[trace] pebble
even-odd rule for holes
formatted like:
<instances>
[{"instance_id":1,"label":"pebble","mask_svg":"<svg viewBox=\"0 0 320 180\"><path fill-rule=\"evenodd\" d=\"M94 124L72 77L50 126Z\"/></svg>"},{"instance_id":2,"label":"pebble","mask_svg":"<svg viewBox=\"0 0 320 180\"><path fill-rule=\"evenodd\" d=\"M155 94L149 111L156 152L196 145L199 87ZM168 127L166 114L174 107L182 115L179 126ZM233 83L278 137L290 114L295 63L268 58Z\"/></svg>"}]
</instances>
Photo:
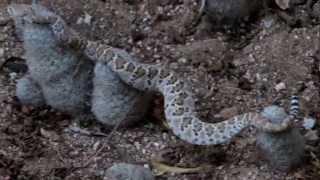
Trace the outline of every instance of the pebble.
<instances>
[{"instance_id":1,"label":"pebble","mask_svg":"<svg viewBox=\"0 0 320 180\"><path fill-rule=\"evenodd\" d=\"M307 132L304 136L307 141L317 141L319 139L318 132L317 130L311 130Z\"/></svg>"},{"instance_id":2,"label":"pebble","mask_svg":"<svg viewBox=\"0 0 320 180\"><path fill-rule=\"evenodd\" d=\"M290 6L290 0L275 0L275 1L279 8L282 8L280 9L285 10L289 8Z\"/></svg>"},{"instance_id":3,"label":"pebble","mask_svg":"<svg viewBox=\"0 0 320 180\"><path fill-rule=\"evenodd\" d=\"M219 25L226 26L232 26L237 23L239 23L239 20L249 19L250 16L252 16L259 11L262 10L262 4L264 4L257 0L206 0L205 3L205 12L211 22L215 23L215 26Z\"/></svg>"},{"instance_id":4,"label":"pebble","mask_svg":"<svg viewBox=\"0 0 320 180\"><path fill-rule=\"evenodd\" d=\"M275 90L278 91L280 91L286 89L286 86L284 82L282 82L278 83L275 87Z\"/></svg>"},{"instance_id":5,"label":"pebble","mask_svg":"<svg viewBox=\"0 0 320 180\"><path fill-rule=\"evenodd\" d=\"M92 16L85 12L84 23L85 23L89 25L91 24Z\"/></svg>"},{"instance_id":6,"label":"pebble","mask_svg":"<svg viewBox=\"0 0 320 180\"><path fill-rule=\"evenodd\" d=\"M320 2L318 1L315 5L314 3L313 9L313 13L315 16L320 18Z\"/></svg>"},{"instance_id":7,"label":"pebble","mask_svg":"<svg viewBox=\"0 0 320 180\"><path fill-rule=\"evenodd\" d=\"M238 114L239 112L238 108L236 107L229 107L231 108L226 108L221 111L220 113L221 117L225 118L223 119L228 119Z\"/></svg>"},{"instance_id":8,"label":"pebble","mask_svg":"<svg viewBox=\"0 0 320 180\"><path fill-rule=\"evenodd\" d=\"M17 78L17 73L13 72L9 74L10 78L10 80L16 80Z\"/></svg>"},{"instance_id":9,"label":"pebble","mask_svg":"<svg viewBox=\"0 0 320 180\"><path fill-rule=\"evenodd\" d=\"M7 37L6 37L5 33L0 33L0 42L1 42L5 41Z\"/></svg>"},{"instance_id":10,"label":"pebble","mask_svg":"<svg viewBox=\"0 0 320 180\"><path fill-rule=\"evenodd\" d=\"M9 18L0 17L0 26L3 26L7 24L10 20Z\"/></svg>"},{"instance_id":11,"label":"pebble","mask_svg":"<svg viewBox=\"0 0 320 180\"><path fill-rule=\"evenodd\" d=\"M143 166L135 165L124 163L117 163L119 164L115 164L107 170L103 178L105 180L153 180L155 179L151 171Z\"/></svg>"},{"instance_id":12,"label":"pebble","mask_svg":"<svg viewBox=\"0 0 320 180\"><path fill-rule=\"evenodd\" d=\"M5 51L3 48L0 48L0 57L1 59L4 55Z\"/></svg>"},{"instance_id":13,"label":"pebble","mask_svg":"<svg viewBox=\"0 0 320 180\"><path fill-rule=\"evenodd\" d=\"M153 54L153 58L157 59L161 58L161 56L157 54L155 54L154 56Z\"/></svg>"},{"instance_id":14,"label":"pebble","mask_svg":"<svg viewBox=\"0 0 320 180\"><path fill-rule=\"evenodd\" d=\"M313 129L314 128L316 124L316 120L312 118L308 117L310 118L304 118L303 123L303 127L308 130Z\"/></svg>"},{"instance_id":15,"label":"pebble","mask_svg":"<svg viewBox=\"0 0 320 180\"><path fill-rule=\"evenodd\" d=\"M178 61L180 63L185 64L189 61L185 58L179 58Z\"/></svg>"},{"instance_id":16,"label":"pebble","mask_svg":"<svg viewBox=\"0 0 320 180\"><path fill-rule=\"evenodd\" d=\"M264 19L262 21L263 26L268 29L271 28L274 23L275 23L273 17L269 16Z\"/></svg>"},{"instance_id":17,"label":"pebble","mask_svg":"<svg viewBox=\"0 0 320 180\"><path fill-rule=\"evenodd\" d=\"M101 141L96 141L98 142L94 143L93 148L94 151L97 151L101 143L99 142Z\"/></svg>"},{"instance_id":18,"label":"pebble","mask_svg":"<svg viewBox=\"0 0 320 180\"><path fill-rule=\"evenodd\" d=\"M81 24L84 23L90 25L92 20L92 16L90 15L86 12L85 13L84 17L79 17L77 21L77 24Z\"/></svg>"}]
</instances>

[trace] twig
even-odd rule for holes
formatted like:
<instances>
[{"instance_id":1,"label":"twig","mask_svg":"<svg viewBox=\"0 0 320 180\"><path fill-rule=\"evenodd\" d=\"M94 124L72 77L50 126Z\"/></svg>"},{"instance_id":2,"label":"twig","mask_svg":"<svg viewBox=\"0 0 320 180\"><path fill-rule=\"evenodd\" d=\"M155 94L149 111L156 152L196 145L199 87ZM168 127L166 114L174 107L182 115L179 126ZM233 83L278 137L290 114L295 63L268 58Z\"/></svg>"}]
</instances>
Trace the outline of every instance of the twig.
<instances>
[{"instance_id":1,"label":"twig","mask_svg":"<svg viewBox=\"0 0 320 180\"><path fill-rule=\"evenodd\" d=\"M191 26L197 26L199 23L204 12L204 11L206 4L206 0L201 0L200 9L199 7L198 14L196 16L195 21L194 19L194 24Z\"/></svg>"},{"instance_id":2,"label":"twig","mask_svg":"<svg viewBox=\"0 0 320 180\"><path fill-rule=\"evenodd\" d=\"M93 132L80 128L75 126L71 126L70 128L69 126L69 130L75 133L83 134L89 136L99 136L108 137L110 136L106 134L101 132Z\"/></svg>"},{"instance_id":3,"label":"twig","mask_svg":"<svg viewBox=\"0 0 320 180\"><path fill-rule=\"evenodd\" d=\"M94 160L93 161L94 157L95 157L99 155L106 146L106 144L103 144L102 147L99 148L94 154L90 156L84 165L80 167L76 167L79 168L85 168L89 166ZM114 133L119 127L120 126L122 121L119 121L114 127L107 137L105 143L109 143L109 142L111 139Z\"/></svg>"}]
</instances>

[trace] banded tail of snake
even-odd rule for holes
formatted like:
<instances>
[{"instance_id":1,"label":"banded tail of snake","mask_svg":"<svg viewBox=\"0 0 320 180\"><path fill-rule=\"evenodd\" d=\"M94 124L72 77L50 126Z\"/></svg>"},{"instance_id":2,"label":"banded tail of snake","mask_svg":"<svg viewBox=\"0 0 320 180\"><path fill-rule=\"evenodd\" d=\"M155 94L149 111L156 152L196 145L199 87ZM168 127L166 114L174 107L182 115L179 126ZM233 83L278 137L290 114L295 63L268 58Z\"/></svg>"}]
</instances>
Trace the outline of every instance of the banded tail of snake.
<instances>
[{"instance_id":1,"label":"banded tail of snake","mask_svg":"<svg viewBox=\"0 0 320 180\"><path fill-rule=\"evenodd\" d=\"M195 109L195 103L190 85L182 79L175 73L164 68L160 65L152 65L140 63L125 51L120 49L114 48L108 45L88 40L77 34L73 29L69 28L66 24L60 17L49 11L45 7L38 5L33 5L33 17L31 22L51 26L52 32L61 43L82 53L94 62L102 62L106 64L127 84L137 89L144 91L153 91L161 93L164 97L165 103L164 109L167 122L174 134L183 140L193 144L202 145L221 144L227 142L244 129L249 126L253 126L263 130L275 132L285 130L290 124L290 118L286 119L280 124L273 124L259 113L255 112L250 112L235 116L222 122L214 123L207 123L200 120L197 116ZM10 12L11 5L8 9Z\"/></svg>"}]
</instances>

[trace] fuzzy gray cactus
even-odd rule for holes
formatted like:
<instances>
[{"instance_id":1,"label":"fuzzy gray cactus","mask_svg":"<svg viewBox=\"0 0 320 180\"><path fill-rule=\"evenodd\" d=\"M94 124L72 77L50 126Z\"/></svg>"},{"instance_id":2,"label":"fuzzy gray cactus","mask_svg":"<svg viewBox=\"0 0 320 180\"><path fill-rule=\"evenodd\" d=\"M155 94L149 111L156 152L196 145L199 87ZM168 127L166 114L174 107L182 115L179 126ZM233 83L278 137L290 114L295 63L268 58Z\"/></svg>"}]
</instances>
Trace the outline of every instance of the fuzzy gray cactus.
<instances>
[{"instance_id":1,"label":"fuzzy gray cactus","mask_svg":"<svg viewBox=\"0 0 320 180\"><path fill-rule=\"evenodd\" d=\"M112 126L116 125L121 122L120 126L127 126L141 119L148 109L147 108L151 98L151 96L143 93L135 89L130 87L122 82L116 74L111 71L109 67L103 63L97 62L94 69L93 87L92 100L91 98L92 111L95 116L97 120L104 124Z\"/></svg>"},{"instance_id":2,"label":"fuzzy gray cactus","mask_svg":"<svg viewBox=\"0 0 320 180\"><path fill-rule=\"evenodd\" d=\"M92 85L92 75L93 63L82 58L79 64L79 57L78 57L70 51L60 48L57 43L51 32L47 27L35 24L29 23L27 16L23 16L25 9L19 6L20 8L11 8L9 12L14 19L16 28L24 43L26 62L29 70L28 72L28 76L18 82L17 87L17 97L24 103L38 105L39 102L40 94L42 94L44 103L56 109L73 114L80 114L89 110L90 110L89 101ZM38 92L36 101L34 101L29 97L35 96L34 92Z\"/></svg>"},{"instance_id":3,"label":"fuzzy gray cactus","mask_svg":"<svg viewBox=\"0 0 320 180\"><path fill-rule=\"evenodd\" d=\"M8 10L15 23L17 33L24 43L26 61L28 68L28 74L18 81L17 86L16 94L21 103L36 106L48 105L56 109L70 114L77 118L82 119L94 114L97 120L107 125L113 126L124 120L121 125L126 125L142 118L146 110L148 100L148 96L143 95L141 92L129 87L120 80L114 73L110 71L106 65L98 63L96 65L91 61L80 55L79 53L59 45L48 26L39 24L31 23L31 5L15 5L8 6ZM46 14L50 12L43 8L40 12Z\"/></svg>"},{"instance_id":4,"label":"fuzzy gray cactus","mask_svg":"<svg viewBox=\"0 0 320 180\"><path fill-rule=\"evenodd\" d=\"M257 146L263 157L269 161L273 168L284 171L287 171L298 166L302 163L304 155L304 151L305 143L304 139L297 128L292 127L280 132L273 133L271 132L265 132L261 131L257 137ZM270 106L266 107L262 113L263 116L271 120L273 124L278 124L285 119L288 115L284 110L284 109L277 106Z\"/></svg>"},{"instance_id":5,"label":"fuzzy gray cactus","mask_svg":"<svg viewBox=\"0 0 320 180\"><path fill-rule=\"evenodd\" d=\"M25 75L24 77L18 80L16 87L16 94L22 104L36 106L34 107L39 107L45 105L45 101L41 90L38 84L32 79L30 75Z\"/></svg>"},{"instance_id":6,"label":"fuzzy gray cactus","mask_svg":"<svg viewBox=\"0 0 320 180\"><path fill-rule=\"evenodd\" d=\"M255 13L256 13L263 8L263 4L265 0L264 1L256 0L223 0L225 1L217 0L204 0L205 6L204 5L204 10L209 20L213 22L216 25L220 26L233 27L237 24L242 20L247 19L253 15Z\"/></svg>"}]
</instances>

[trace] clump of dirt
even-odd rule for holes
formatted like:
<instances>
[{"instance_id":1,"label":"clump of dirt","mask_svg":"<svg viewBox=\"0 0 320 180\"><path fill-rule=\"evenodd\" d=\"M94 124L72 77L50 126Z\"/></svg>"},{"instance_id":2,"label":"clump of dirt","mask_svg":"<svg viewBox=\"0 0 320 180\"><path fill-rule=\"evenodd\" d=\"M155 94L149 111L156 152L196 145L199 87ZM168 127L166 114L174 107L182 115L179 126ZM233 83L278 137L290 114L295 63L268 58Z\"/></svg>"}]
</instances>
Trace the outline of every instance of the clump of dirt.
<instances>
[{"instance_id":1,"label":"clump of dirt","mask_svg":"<svg viewBox=\"0 0 320 180\"><path fill-rule=\"evenodd\" d=\"M302 83L300 94L305 103L303 111L306 116L310 116L318 120L317 125L313 131L319 132L320 105L319 94L320 87L319 72L320 25L317 19L311 16L311 21L295 26L288 24L271 11L257 17L257 21L251 23L249 30L239 35L231 35L200 29L206 24L201 24L195 27L195 31L188 29L199 9L199 2L194 0L126 0L122 1L116 0L82 0L76 1L58 0L54 1L42 0L41 3L63 17L70 26L89 39L101 41L126 50L138 57L142 62L165 64L171 69L179 73L192 83L196 94L198 109L201 116L211 122L219 121L239 113L257 110L261 107L275 103L286 107L293 88ZM189 145L176 138L162 125L163 118L161 114L162 108L161 97L155 99L154 106L146 120L134 127L116 131L108 143L103 136L84 135L69 130L73 122L71 118L49 108L35 109L31 107L21 106L14 96L16 80L23 75L23 51L22 44L15 35L13 23L6 19L5 7L11 2L31 4L30 0L0 1L0 66L7 61L1 69L0 84L0 179L102 179L101 174L115 163L122 162L140 164L150 167L150 162L156 154L175 155L166 159L172 166L195 167L209 164L212 168L208 172L189 174L162 174L157 179L293 179L313 179L319 176L320 168L319 160L320 154L318 140L308 144L306 161L304 166L288 174L272 171L265 162L259 160L255 151L255 131L250 129L243 132L242 137L236 137L230 144L206 148ZM87 127L91 131L105 131L99 124ZM298 15L293 10L288 15ZM313 16L318 13L313 9ZM318 8L319 0L314 6Z\"/></svg>"}]
</instances>

